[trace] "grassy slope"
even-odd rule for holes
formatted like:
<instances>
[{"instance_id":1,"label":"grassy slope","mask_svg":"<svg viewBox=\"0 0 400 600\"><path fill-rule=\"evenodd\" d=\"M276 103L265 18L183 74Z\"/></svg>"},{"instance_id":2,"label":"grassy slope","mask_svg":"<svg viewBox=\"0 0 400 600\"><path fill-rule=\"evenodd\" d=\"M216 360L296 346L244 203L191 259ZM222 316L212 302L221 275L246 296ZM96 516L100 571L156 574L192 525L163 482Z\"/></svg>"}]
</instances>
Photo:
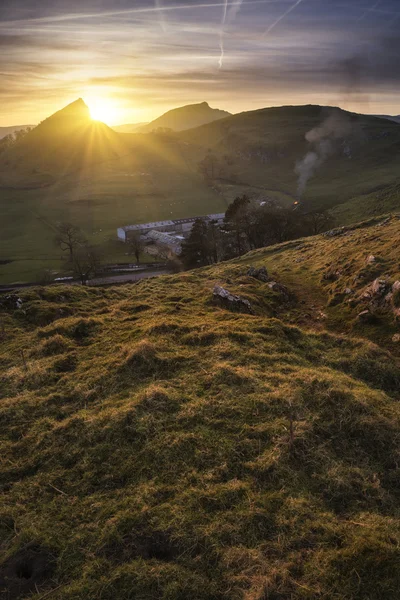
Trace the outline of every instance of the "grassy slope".
<instances>
[{"instance_id":1,"label":"grassy slope","mask_svg":"<svg viewBox=\"0 0 400 600\"><path fill-rule=\"evenodd\" d=\"M332 212L336 222L342 224L350 224L360 221L368 216L380 215L391 212L398 212L400 205L400 184L396 183L384 187L381 189L365 195L354 198L335 207Z\"/></svg>"},{"instance_id":2,"label":"grassy slope","mask_svg":"<svg viewBox=\"0 0 400 600\"><path fill-rule=\"evenodd\" d=\"M310 207L327 208L341 203L360 194L368 192L397 180L400 154L400 130L399 125L383 119L349 113L328 107L310 106L264 109L242 113L180 134L180 138L191 144L197 144L202 148L211 148L219 156L229 155L234 161L233 172L237 180L268 189L278 189L294 195L297 189L296 162L302 159L307 152L314 149L304 140L306 133L320 126L334 113L342 125L350 129L340 140L337 150L316 172L314 177L310 179L303 201ZM342 143L350 150L350 156L344 153Z\"/></svg>"},{"instance_id":3,"label":"grassy slope","mask_svg":"<svg viewBox=\"0 0 400 600\"><path fill-rule=\"evenodd\" d=\"M102 290L60 286L23 292L24 310L3 313L3 352L1 356L3 493L1 512L4 566L31 541L46 549L56 558L56 571L38 583L37 600L51 589L54 600L196 599L394 599L398 597L400 524L399 499L400 368L392 335L398 329L389 313L382 313L377 325L361 328L354 319L357 310L331 300L358 275L368 273L355 290L358 295L373 277L399 278L399 219L393 218L386 226L358 227L335 239L318 237L261 250L235 261L192 272L142 282L137 285ZM255 315L232 313L211 304L211 291L216 282L251 300ZM246 276L246 264L265 265L275 278L289 286L297 298L287 305L266 284ZM340 270L339 280L324 283L323 275L333 268ZM371 252L380 258L369 271L365 259Z\"/></svg>"}]
</instances>

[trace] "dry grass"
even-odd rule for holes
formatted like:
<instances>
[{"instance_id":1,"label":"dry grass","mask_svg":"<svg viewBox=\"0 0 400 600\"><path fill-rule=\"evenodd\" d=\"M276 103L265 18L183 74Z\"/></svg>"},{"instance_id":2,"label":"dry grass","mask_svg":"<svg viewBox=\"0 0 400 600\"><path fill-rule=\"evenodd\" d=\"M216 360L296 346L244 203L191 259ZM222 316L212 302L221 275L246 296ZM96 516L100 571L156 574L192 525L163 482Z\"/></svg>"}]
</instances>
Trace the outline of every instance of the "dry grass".
<instances>
[{"instance_id":1,"label":"dry grass","mask_svg":"<svg viewBox=\"0 0 400 600\"><path fill-rule=\"evenodd\" d=\"M383 257L379 267L391 279L398 277L397 220L386 227L357 229L344 238L317 238L258 251L239 260L194 272L103 290L56 287L49 292L30 290L23 295L25 312L3 313L7 324L2 341L0 418L2 423L0 533L3 541L0 577L28 542L56 557L56 570L29 592L38 600L48 592L57 600L134 598L171 600L350 599L394 599L398 597L400 525L400 445L399 364L390 341L395 326L389 313L382 312L378 326L355 326L354 311L343 302L328 308L329 298L364 268L366 253ZM251 300L255 315L233 313L211 305L210 299L215 281ZM246 264L266 265L273 276L295 292L295 300L284 305L266 285L246 276ZM344 271L336 281L323 280L323 272L336 264ZM60 316L58 312L67 300L72 314Z\"/></svg>"}]
</instances>

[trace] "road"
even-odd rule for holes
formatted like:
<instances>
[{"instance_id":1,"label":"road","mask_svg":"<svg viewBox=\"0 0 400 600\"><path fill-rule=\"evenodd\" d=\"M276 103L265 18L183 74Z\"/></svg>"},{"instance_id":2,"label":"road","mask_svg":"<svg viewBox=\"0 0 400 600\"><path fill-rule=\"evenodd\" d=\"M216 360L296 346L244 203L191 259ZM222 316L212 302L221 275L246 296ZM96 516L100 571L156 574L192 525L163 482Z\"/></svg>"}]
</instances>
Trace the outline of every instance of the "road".
<instances>
[{"instance_id":1,"label":"road","mask_svg":"<svg viewBox=\"0 0 400 600\"><path fill-rule=\"evenodd\" d=\"M89 285L93 286L100 285L106 285L118 283L120 284L125 282L128 283L138 281L142 279L149 278L161 275L164 275L172 273L172 271L165 269L155 269L153 270L145 270L138 273L126 273L118 275L111 275L103 277L97 277L90 280Z\"/></svg>"}]
</instances>

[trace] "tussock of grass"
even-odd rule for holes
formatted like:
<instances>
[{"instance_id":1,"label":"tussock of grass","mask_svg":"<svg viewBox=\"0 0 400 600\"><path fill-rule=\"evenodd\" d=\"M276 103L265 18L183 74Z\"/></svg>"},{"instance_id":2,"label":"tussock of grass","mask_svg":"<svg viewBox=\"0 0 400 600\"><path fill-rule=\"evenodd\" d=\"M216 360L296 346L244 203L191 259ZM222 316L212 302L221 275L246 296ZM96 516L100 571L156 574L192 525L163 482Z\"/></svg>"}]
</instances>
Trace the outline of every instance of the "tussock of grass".
<instances>
[{"instance_id":1,"label":"tussock of grass","mask_svg":"<svg viewBox=\"0 0 400 600\"><path fill-rule=\"evenodd\" d=\"M58 333L42 341L38 350L34 350L44 356L50 356L63 353L69 350L72 344L63 336Z\"/></svg>"},{"instance_id":2,"label":"tussock of grass","mask_svg":"<svg viewBox=\"0 0 400 600\"><path fill-rule=\"evenodd\" d=\"M45 325L28 324L16 313L7 312L7 334L2 338L0 419L2 423L0 533L4 532L0 570L28 543L34 543L54 555L57 569L32 592L35 599L50 591L56 600L132 598L170 600L263 600L267 598L397 599L400 582L398 567L400 538L400 442L399 365L391 346L379 343L393 334L383 318L374 330L360 327L352 338L354 313L340 304L327 310L330 292L342 282L322 280L328 248L330 261L352 260L344 284L365 264L365 252L361 252L359 235L379 235L364 228L340 241L313 237L300 252L309 268L299 279L298 248L292 244L255 252L249 257L203 270L97 292L59 287L41 300L34 290L26 291L25 307L42 302L56 310L68 300L74 313ZM296 291L297 301L280 306L261 282L243 277L243 264L265 264L275 278ZM227 289L252 299L255 315L233 313L209 304L214 281L228 280ZM382 249L390 279L397 277L395 255L388 246ZM330 313L323 321L317 320L320 309ZM342 306L340 327L333 317ZM378 254L376 245L367 251Z\"/></svg>"}]
</instances>

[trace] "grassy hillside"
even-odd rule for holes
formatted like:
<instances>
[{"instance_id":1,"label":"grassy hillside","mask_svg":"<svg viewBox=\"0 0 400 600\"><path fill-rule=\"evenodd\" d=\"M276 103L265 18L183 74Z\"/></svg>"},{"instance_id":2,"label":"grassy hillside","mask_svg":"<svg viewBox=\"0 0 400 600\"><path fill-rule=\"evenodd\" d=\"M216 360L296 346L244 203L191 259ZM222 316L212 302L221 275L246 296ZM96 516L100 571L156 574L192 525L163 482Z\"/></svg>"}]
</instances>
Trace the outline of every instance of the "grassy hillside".
<instances>
[{"instance_id":1,"label":"grassy hillside","mask_svg":"<svg viewBox=\"0 0 400 600\"><path fill-rule=\"evenodd\" d=\"M398 294L389 295L393 285L400 277L400 220L395 217L381 224L377 222L343 230L338 236L309 238L253 252L241 259L192 272L145 281L136 285L99 290L60 286L23 291L21 308L13 310L14 298L1 310L1 370L2 468L0 587L9 599L29 597L79 600L139 598L143 600L302 599L397 599L399 586L400 501L399 468L400 414L399 394L400 376L397 314ZM250 301L253 314L239 313L214 304L211 291L216 283ZM288 289L247 276L248 265L266 266L272 279ZM384 294L380 285L370 289L377 277L385 281ZM356 317L367 309L370 319Z\"/></svg>"},{"instance_id":2,"label":"grassy hillside","mask_svg":"<svg viewBox=\"0 0 400 600\"><path fill-rule=\"evenodd\" d=\"M45 268L58 272L61 266L59 255L52 242L57 221L71 221L82 228L92 243L102 245L108 259L115 260L115 253L109 254L110 240L115 240L117 227L126 224L224 211L236 195L245 193L262 198L269 197L285 205L293 203L297 192L298 176L295 171L296 165L316 145L305 140L306 133L317 129L333 116L339 133L330 133L330 151L306 187L303 201L307 208L344 207L337 212L338 223L378 213L374 195L367 204L368 212L364 209L364 196L379 188L389 190L398 180L400 149L400 125L374 117L366 117L314 106L265 109L227 117L198 128L176 134L118 134L102 124L90 121L88 110L82 101L77 101L42 123L6 153L0 155L0 282L36 281ZM222 167L215 179L206 181L199 171L199 164L210 151ZM121 246L117 260L124 261L124 250ZM393 202L385 210L396 208L397 200L393 195Z\"/></svg>"},{"instance_id":3,"label":"grassy hillside","mask_svg":"<svg viewBox=\"0 0 400 600\"><path fill-rule=\"evenodd\" d=\"M289 106L246 112L206 125L195 130L181 133L180 137L188 143L204 148L210 148L220 158L227 157L232 166L229 170L234 180L271 189L280 189L294 195L297 191L298 177L295 171L296 165L307 153L316 151L316 145L306 140L307 133L325 128L327 121L332 129L325 139L331 146L325 157L310 179L302 199L309 208L327 208L344 202L349 199L393 182L397 180L400 157L400 126L396 123L366 115L358 115L330 107L310 106Z\"/></svg>"},{"instance_id":4,"label":"grassy hillside","mask_svg":"<svg viewBox=\"0 0 400 600\"><path fill-rule=\"evenodd\" d=\"M400 183L394 183L372 192L372 193L356 197L335 207L332 212L335 220L338 224L348 224L360 221L367 216L372 216L381 215L386 213L398 211L400 206Z\"/></svg>"}]
</instances>

